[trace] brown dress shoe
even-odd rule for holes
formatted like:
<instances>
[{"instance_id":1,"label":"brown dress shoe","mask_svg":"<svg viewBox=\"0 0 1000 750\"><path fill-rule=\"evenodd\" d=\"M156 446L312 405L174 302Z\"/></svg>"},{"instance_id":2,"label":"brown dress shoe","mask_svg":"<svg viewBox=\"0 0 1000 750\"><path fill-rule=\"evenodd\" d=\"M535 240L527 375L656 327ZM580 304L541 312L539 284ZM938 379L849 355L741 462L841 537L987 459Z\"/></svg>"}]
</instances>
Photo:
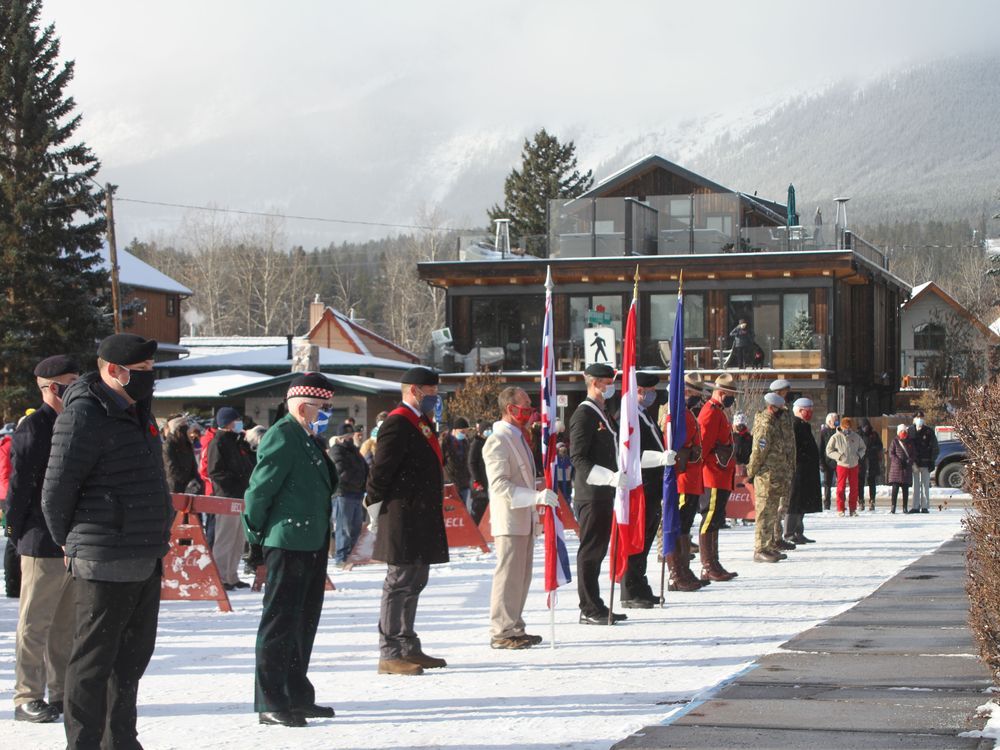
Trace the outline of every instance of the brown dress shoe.
<instances>
[{"instance_id":1,"label":"brown dress shoe","mask_svg":"<svg viewBox=\"0 0 1000 750\"><path fill-rule=\"evenodd\" d=\"M763 550L754 553L753 560L756 562L771 563L775 563L779 562L779 558L768 550Z\"/></svg>"},{"instance_id":2,"label":"brown dress shoe","mask_svg":"<svg viewBox=\"0 0 1000 750\"><path fill-rule=\"evenodd\" d=\"M533 645L528 637L516 635L507 637L491 639L491 648L495 649L512 650L517 650L529 648Z\"/></svg>"},{"instance_id":3,"label":"brown dress shoe","mask_svg":"<svg viewBox=\"0 0 1000 750\"><path fill-rule=\"evenodd\" d=\"M404 659L380 659L378 666L378 674L387 674L418 675L423 673L423 667L411 661Z\"/></svg>"},{"instance_id":4,"label":"brown dress shoe","mask_svg":"<svg viewBox=\"0 0 1000 750\"><path fill-rule=\"evenodd\" d=\"M443 659L429 656L421 652L416 653L403 656L402 659L425 669L442 668L446 667L448 663Z\"/></svg>"}]
</instances>

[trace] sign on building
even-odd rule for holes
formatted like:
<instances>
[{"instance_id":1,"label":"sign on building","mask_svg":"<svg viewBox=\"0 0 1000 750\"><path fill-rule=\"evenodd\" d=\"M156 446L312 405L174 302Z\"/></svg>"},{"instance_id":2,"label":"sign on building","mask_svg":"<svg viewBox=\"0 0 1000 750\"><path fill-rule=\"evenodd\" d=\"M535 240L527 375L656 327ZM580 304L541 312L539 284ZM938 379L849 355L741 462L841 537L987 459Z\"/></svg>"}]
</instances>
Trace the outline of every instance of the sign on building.
<instances>
[{"instance_id":1,"label":"sign on building","mask_svg":"<svg viewBox=\"0 0 1000 750\"><path fill-rule=\"evenodd\" d=\"M585 365L589 366L593 364L606 364L616 368L615 330L610 327L597 327L595 328L585 328L583 332L585 355Z\"/></svg>"}]
</instances>

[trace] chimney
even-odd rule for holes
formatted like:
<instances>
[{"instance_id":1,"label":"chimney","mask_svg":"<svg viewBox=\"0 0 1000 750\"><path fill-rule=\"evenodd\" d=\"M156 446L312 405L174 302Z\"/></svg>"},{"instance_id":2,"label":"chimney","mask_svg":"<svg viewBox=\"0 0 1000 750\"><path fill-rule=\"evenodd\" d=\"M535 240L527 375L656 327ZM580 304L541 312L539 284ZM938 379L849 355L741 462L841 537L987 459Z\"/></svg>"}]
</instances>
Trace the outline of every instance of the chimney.
<instances>
[{"instance_id":1,"label":"chimney","mask_svg":"<svg viewBox=\"0 0 1000 750\"><path fill-rule=\"evenodd\" d=\"M326 307L320 300L318 292L309 306L309 329L311 330L319 321L321 319Z\"/></svg>"}]
</instances>

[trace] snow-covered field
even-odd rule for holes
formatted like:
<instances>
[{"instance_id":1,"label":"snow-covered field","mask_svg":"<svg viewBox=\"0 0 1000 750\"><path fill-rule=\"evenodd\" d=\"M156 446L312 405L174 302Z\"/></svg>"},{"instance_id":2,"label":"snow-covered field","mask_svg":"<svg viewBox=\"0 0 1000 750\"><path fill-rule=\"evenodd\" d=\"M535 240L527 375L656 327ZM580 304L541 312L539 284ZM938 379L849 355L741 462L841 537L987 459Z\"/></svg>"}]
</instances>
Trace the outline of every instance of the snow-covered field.
<instances>
[{"instance_id":1,"label":"snow-covered field","mask_svg":"<svg viewBox=\"0 0 1000 750\"><path fill-rule=\"evenodd\" d=\"M139 738L147 750L178 748L241 750L251 747L320 749L347 748L606 748L644 725L665 721L689 700L727 679L798 633L848 608L914 559L930 551L960 530L964 509L935 509L928 515L889 515L885 508L853 518L839 518L830 512L806 517L807 535L818 540L777 565L751 563L753 527L738 525L720 534L721 559L739 578L690 594L668 593L665 609L627 610L628 621L612 628L578 625L574 583L562 590L556 614L557 645L550 649L548 619L541 587L541 546L536 547L536 583L525 612L530 631L546 637L545 645L524 651L496 651L489 648L488 609L493 557L474 550L453 551L451 564L434 567L416 621L427 652L447 659L450 667L415 677L377 675L377 615L384 568L375 565L331 573L338 591L328 593L310 671L319 702L336 707L337 718L313 721L304 729L259 726L252 708L254 645L261 595L242 590L233 597L234 612L222 614L210 603L163 603L156 652L140 688ZM0 599L0 699L4 747L31 750L64 747L63 725L33 725L11 722L16 600ZM659 584L659 565L651 558L655 589ZM569 534L570 556L575 559L576 538Z\"/></svg>"}]
</instances>

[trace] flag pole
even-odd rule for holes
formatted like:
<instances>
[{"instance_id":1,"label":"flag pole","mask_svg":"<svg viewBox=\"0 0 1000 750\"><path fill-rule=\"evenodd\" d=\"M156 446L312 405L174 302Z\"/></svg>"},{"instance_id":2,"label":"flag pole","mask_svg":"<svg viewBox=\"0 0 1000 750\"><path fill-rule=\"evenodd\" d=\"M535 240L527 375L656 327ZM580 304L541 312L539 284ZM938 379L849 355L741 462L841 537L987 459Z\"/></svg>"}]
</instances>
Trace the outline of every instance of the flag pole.
<instances>
[{"instance_id":1,"label":"flag pole","mask_svg":"<svg viewBox=\"0 0 1000 750\"><path fill-rule=\"evenodd\" d=\"M664 544L661 562L661 577L660 604L661 608L665 608L667 552L665 548L666 536L665 524L666 520L666 514L664 510L661 516L661 532ZM672 424L673 416L671 416L671 428L665 430L665 444L668 451L674 449L672 444L673 428ZM678 285L678 296L682 295L683 287L683 269L681 269L679 274ZM665 471L674 471L675 483L677 479L675 467L668 467ZM668 416L670 413L669 396L668 398ZM667 500L664 495L664 502ZM676 560L674 564L678 564ZM684 561L685 564L689 561Z\"/></svg>"}]
</instances>

